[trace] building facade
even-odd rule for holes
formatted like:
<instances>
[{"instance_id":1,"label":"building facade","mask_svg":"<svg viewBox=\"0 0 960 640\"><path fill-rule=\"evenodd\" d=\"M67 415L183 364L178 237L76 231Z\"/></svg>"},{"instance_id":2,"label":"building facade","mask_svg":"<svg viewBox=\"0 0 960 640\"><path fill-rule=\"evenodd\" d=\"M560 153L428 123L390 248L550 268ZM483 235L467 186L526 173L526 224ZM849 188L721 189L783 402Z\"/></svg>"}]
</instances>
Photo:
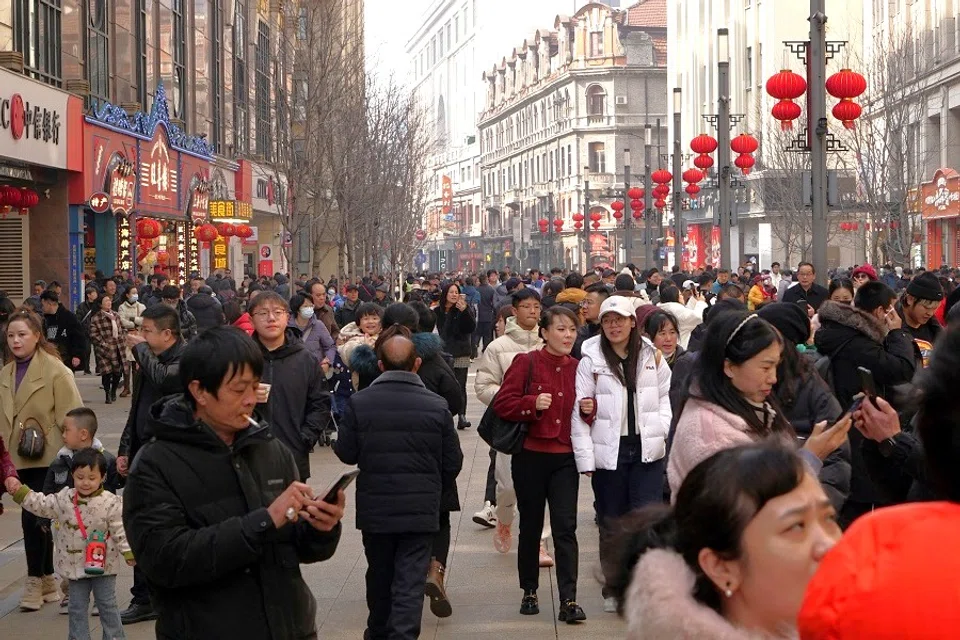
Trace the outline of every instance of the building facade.
<instances>
[{"instance_id":1,"label":"building facade","mask_svg":"<svg viewBox=\"0 0 960 640\"><path fill-rule=\"evenodd\" d=\"M484 252L487 264L545 268L563 264L581 269L604 263L612 265L642 259L639 224L630 222L633 241L629 243L624 223L617 221L609 204L624 199L625 183L640 184L645 170L645 148L649 146L650 171L661 166L661 153L666 153L667 83L666 3L662 0L647 0L622 10L600 3L588 3L572 16L557 15L551 28L540 29L516 48L488 65L484 75L484 108L479 120L483 206ZM585 215L582 232L575 229L574 214ZM625 176L625 155L629 153L630 175ZM545 234L537 227L542 219L548 222ZM599 215L594 226L591 214Z\"/></svg>"}]
</instances>

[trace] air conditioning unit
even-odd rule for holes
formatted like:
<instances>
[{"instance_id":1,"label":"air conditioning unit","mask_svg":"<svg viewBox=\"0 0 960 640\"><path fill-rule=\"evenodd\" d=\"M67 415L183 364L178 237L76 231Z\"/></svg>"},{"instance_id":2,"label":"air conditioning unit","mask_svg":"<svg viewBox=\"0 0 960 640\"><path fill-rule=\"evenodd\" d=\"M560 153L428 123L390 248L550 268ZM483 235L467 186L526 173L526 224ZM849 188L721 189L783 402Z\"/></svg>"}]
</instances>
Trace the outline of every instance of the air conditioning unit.
<instances>
[{"instance_id":1,"label":"air conditioning unit","mask_svg":"<svg viewBox=\"0 0 960 640\"><path fill-rule=\"evenodd\" d=\"M615 104L618 105L626 105L628 104L628 100L627 96L623 95L619 95L615 97Z\"/></svg>"}]
</instances>

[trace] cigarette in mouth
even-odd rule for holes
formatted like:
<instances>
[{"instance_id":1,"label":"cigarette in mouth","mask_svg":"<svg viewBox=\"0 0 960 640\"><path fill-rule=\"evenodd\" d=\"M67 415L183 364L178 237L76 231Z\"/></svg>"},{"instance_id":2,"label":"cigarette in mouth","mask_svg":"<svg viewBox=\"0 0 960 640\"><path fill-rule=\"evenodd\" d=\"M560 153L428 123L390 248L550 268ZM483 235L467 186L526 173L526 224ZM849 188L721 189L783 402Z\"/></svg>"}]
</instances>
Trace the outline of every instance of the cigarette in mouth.
<instances>
[{"instance_id":1,"label":"cigarette in mouth","mask_svg":"<svg viewBox=\"0 0 960 640\"><path fill-rule=\"evenodd\" d=\"M255 427L259 427L260 426L258 422L250 416L245 414L245 418L251 426Z\"/></svg>"}]
</instances>

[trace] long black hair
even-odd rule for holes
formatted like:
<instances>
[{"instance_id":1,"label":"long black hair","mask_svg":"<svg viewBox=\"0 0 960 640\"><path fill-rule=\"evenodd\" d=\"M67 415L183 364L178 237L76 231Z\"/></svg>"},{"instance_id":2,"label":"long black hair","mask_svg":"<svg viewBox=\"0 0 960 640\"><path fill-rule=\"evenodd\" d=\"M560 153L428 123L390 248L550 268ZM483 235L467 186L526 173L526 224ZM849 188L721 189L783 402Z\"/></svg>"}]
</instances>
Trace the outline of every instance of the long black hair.
<instances>
[{"instance_id":1,"label":"long black hair","mask_svg":"<svg viewBox=\"0 0 960 640\"><path fill-rule=\"evenodd\" d=\"M646 507L621 520L618 535L611 545L612 552L603 567L606 588L618 601L618 608L621 615L635 566L645 552L655 549L671 550L681 555L695 577L693 597L699 602L720 613L722 600L721 592L700 567L699 554L704 549L710 549L725 560L734 560L742 556L742 537L747 526L768 502L796 489L804 479L805 466L795 451L773 442L723 449L696 465L680 485L674 506L660 505Z\"/></svg>"},{"instance_id":2,"label":"long black hair","mask_svg":"<svg viewBox=\"0 0 960 640\"><path fill-rule=\"evenodd\" d=\"M798 398L801 385L805 384L820 383L816 379L819 375L809 358L802 356L796 348L789 344L784 344L780 362L777 371L777 382L773 388L773 395L776 399L779 406L785 411L792 409Z\"/></svg>"},{"instance_id":3,"label":"long black hair","mask_svg":"<svg viewBox=\"0 0 960 640\"><path fill-rule=\"evenodd\" d=\"M637 370L639 355L642 345L642 329L636 321L635 316L631 316L634 322L627 344L627 355L626 362L622 363L621 358L615 351L602 328L600 332L600 347L605 361L611 371L620 384L624 385L631 392L636 391Z\"/></svg>"},{"instance_id":4,"label":"long black hair","mask_svg":"<svg viewBox=\"0 0 960 640\"><path fill-rule=\"evenodd\" d=\"M781 412L777 410L771 428L736 388L725 372L726 360L739 366L774 344L783 345L781 334L768 322L755 314L746 312L727 312L711 320L701 353L698 379L698 389L693 392L694 396L714 404L744 419L753 434L760 437L768 436L771 431L792 431ZM776 409L776 402L772 398L770 404Z\"/></svg>"}]
</instances>

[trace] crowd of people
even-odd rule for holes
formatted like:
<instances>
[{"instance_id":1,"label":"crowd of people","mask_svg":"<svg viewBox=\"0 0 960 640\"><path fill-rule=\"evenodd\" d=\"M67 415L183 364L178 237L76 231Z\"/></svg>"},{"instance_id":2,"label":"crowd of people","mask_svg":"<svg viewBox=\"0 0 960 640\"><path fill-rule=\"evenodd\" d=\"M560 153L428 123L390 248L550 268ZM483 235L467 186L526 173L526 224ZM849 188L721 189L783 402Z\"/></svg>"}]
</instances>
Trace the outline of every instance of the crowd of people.
<instances>
[{"instance_id":1,"label":"crowd of people","mask_svg":"<svg viewBox=\"0 0 960 640\"><path fill-rule=\"evenodd\" d=\"M372 274L354 281L286 276L235 281L228 270L179 286L158 275L132 280L122 272L90 281L75 312L63 306L59 283L39 283L19 309L0 292L0 322L5 340L0 383L0 470L4 488L20 503L28 577L20 605L28 613L56 601L69 616L69 638L89 638L88 603L92 592L107 637L124 638L123 625L156 619L158 638L315 637L315 605L298 566L332 557L341 534L344 492L319 497L307 483L313 448L329 445L344 463L357 466L357 522L367 560L368 638L419 638L424 598L438 618L456 613L445 585L451 539L451 514L462 510L457 479L464 462L458 432L472 428L466 408L474 394L490 419L514 426L519 439L509 448L491 440L484 504L472 515L499 554L516 548L520 614L538 615L541 568L555 567L560 622L583 623L594 597L602 611L626 617L629 638L948 638L956 621L950 524L960 517L958 418L949 395L958 380L960 298L957 269L905 270L860 265L821 279L805 261L794 271L771 269L621 270L409 274L395 285ZM130 396L130 409L116 457L103 449L95 412L83 406L74 375L99 374L106 404ZM584 476L592 493L602 577L595 596L578 594L580 495ZM135 566L130 606L119 611L114 579L122 562Z\"/></svg>"}]
</instances>

